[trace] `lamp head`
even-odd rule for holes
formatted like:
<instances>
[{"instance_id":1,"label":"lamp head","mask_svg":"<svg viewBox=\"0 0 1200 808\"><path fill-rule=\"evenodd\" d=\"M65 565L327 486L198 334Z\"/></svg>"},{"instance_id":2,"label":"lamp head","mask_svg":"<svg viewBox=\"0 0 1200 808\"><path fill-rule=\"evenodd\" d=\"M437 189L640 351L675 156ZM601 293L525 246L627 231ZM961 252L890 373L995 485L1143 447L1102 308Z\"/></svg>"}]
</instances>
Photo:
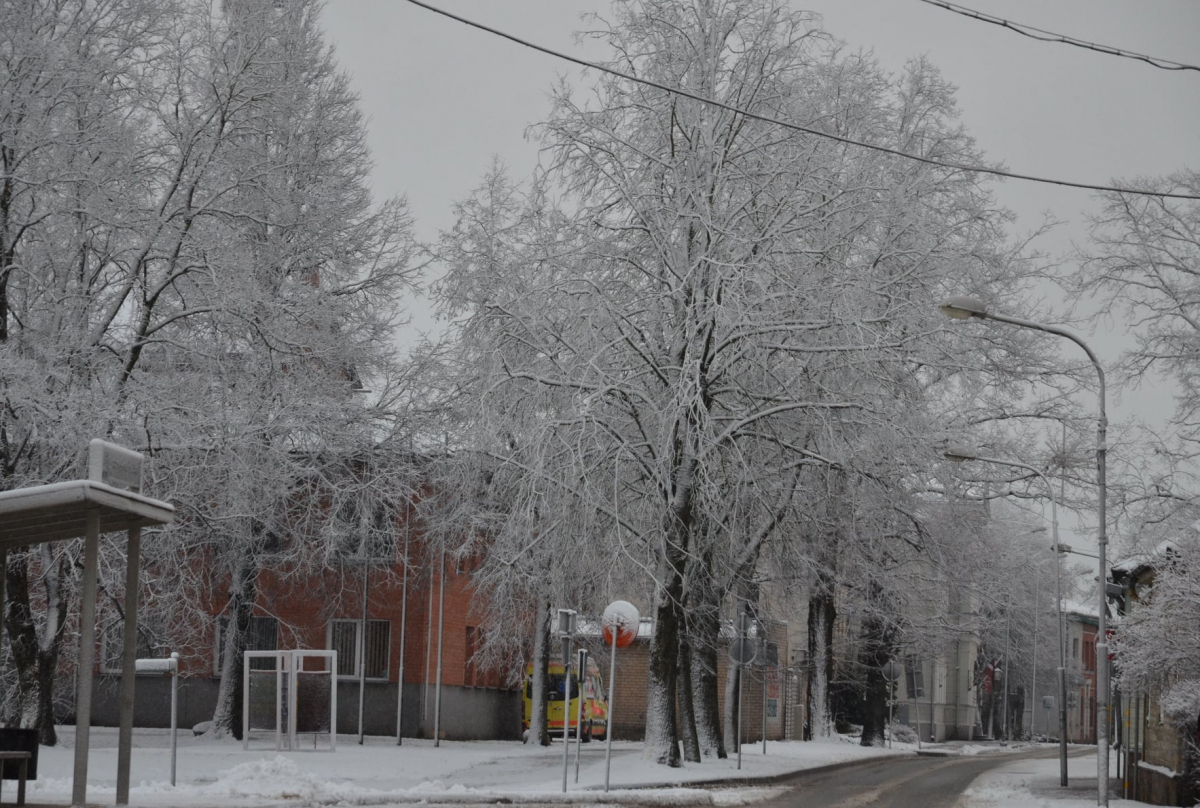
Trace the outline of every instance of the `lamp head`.
<instances>
[{"instance_id":1,"label":"lamp head","mask_svg":"<svg viewBox=\"0 0 1200 808\"><path fill-rule=\"evenodd\" d=\"M977 459L979 455L977 451L970 447L959 445L947 445L943 451L943 455L947 459L957 463Z\"/></svg>"},{"instance_id":2,"label":"lamp head","mask_svg":"<svg viewBox=\"0 0 1200 808\"><path fill-rule=\"evenodd\" d=\"M987 317L986 307L982 301L977 298L959 295L946 298L938 304L939 310L949 318L964 320L974 317L983 319Z\"/></svg>"}]
</instances>

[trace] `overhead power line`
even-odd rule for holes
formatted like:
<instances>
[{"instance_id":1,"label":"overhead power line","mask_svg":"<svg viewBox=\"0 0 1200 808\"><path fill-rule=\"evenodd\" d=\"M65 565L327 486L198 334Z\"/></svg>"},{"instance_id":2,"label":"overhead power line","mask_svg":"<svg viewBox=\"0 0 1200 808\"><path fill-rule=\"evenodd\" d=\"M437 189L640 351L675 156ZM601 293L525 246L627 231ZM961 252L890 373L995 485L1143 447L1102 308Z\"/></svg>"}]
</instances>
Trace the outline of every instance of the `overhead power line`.
<instances>
[{"instance_id":1,"label":"overhead power line","mask_svg":"<svg viewBox=\"0 0 1200 808\"><path fill-rule=\"evenodd\" d=\"M920 0L923 2L981 21L1001 26L1014 32L1040 41L1071 45L1104 54L1134 59L1161 69L1174 71L1189 70L1200 72L1200 66L1159 58L1114 47L1090 42L1065 35L1055 33L1032 26L1014 22L943 0Z\"/></svg>"},{"instance_id":2,"label":"overhead power line","mask_svg":"<svg viewBox=\"0 0 1200 808\"><path fill-rule=\"evenodd\" d=\"M1063 180L1018 173L980 165L962 164L935 159L845 137L746 110L678 88L635 76L601 64L595 63L537 44L484 24L452 13L420 0L406 0L410 3L458 22L565 61L728 111L755 120L842 143L948 169L979 173L1020 180L1089 190L1166 198L1200 200L1200 195L1156 191Z\"/></svg>"}]
</instances>

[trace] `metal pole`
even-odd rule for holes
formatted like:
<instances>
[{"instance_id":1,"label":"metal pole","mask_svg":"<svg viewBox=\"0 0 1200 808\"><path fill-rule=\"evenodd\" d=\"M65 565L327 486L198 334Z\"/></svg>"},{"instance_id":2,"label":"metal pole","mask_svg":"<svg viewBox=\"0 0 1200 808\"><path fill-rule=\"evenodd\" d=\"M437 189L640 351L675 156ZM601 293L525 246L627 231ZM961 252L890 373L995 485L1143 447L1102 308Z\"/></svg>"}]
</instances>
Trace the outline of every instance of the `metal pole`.
<instances>
[{"instance_id":1,"label":"metal pole","mask_svg":"<svg viewBox=\"0 0 1200 808\"><path fill-rule=\"evenodd\" d=\"M406 502L405 528L405 538L403 562L402 598L400 635L400 647L398 667L397 725L397 745L402 745L403 689L404 685L405 667L407 600L409 570L409 541L410 535L409 520L411 513L411 503Z\"/></svg>"},{"instance_id":2,"label":"metal pole","mask_svg":"<svg viewBox=\"0 0 1200 808\"><path fill-rule=\"evenodd\" d=\"M358 645L359 661L358 725L358 745L364 745L365 684L368 641L368 611L369 589L369 565L366 558L365 535L363 541L363 589L361 609L361 622L360 637Z\"/></svg>"},{"instance_id":3,"label":"metal pole","mask_svg":"<svg viewBox=\"0 0 1200 808\"><path fill-rule=\"evenodd\" d=\"M1068 330L1019 318L987 312L975 315L1022 327L1038 330L1067 338L1082 348L1094 366L1098 380L1098 413L1096 439L1096 455L1098 502L1098 520L1099 600L1097 656L1097 713L1097 805L1108 806L1108 727L1110 719L1108 646L1107 641L1107 567L1106 558L1107 538L1106 509L1107 487L1106 481L1107 429L1105 372L1096 355L1083 340Z\"/></svg>"},{"instance_id":4,"label":"metal pole","mask_svg":"<svg viewBox=\"0 0 1200 808\"><path fill-rule=\"evenodd\" d=\"M1058 630L1059 664L1058 672L1059 686L1060 785L1065 788L1068 784L1067 739L1067 714L1065 668L1065 657L1066 651L1064 617L1062 608L1061 559L1056 503L1052 496L1052 529L1055 546L1056 578L1056 597ZM1060 469L1060 498L1065 499L1065 461ZM1063 438L1062 454L1065 458L1066 444L1066 422L1062 421Z\"/></svg>"},{"instance_id":5,"label":"metal pole","mask_svg":"<svg viewBox=\"0 0 1200 808\"><path fill-rule=\"evenodd\" d=\"M920 723L918 698L915 685L915 674L914 676L914 687L911 696L913 704L913 713L915 718L917 742L919 752L921 749L921 727ZM913 657L914 668L920 664L919 657Z\"/></svg>"},{"instance_id":6,"label":"metal pole","mask_svg":"<svg viewBox=\"0 0 1200 808\"><path fill-rule=\"evenodd\" d=\"M176 786L177 760L177 740L178 690L178 672L179 656L178 652L172 652L171 657L172 663L171 674L172 680L171 703L171 760L170 781L172 786Z\"/></svg>"},{"instance_id":7,"label":"metal pole","mask_svg":"<svg viewBox=\"0 0 1200 808\"><path fill-rule=\"evenodd\" d=\"M606 747L605 792L609 792L609 783L611 763L611 748L614 725L613 721L615 690L615 671L617 627L613 626L610 659L610 672L606 722Z\"/></svg>"},{"instance_id":8,"label":"metal pole","mask_svg":"<svg viewBox=\"0 0 1200 808\"><path fill-rule=\"evenodd\" d=\"M437 668L435 688L434 729L434 747L440 747L440 710L442 683L443 661L445 574L446 570L445 561L445 543L444 538L441 543L439 579L438 641L437 660Z\"/></svg>"},{"instance_id":9,"label":"metal pole","mask_svg":"<svg viewBox=\"0 0 1200 808\"><path fill-rule=\"evenodd\" d=\"M762 669L762 740L763 754L767 755L767 688L768 666L764 665Z\"/></svg>"},{"instance_id":10,"label":"metal pole","mask_svg":"<svg viewBox=\"0 0 1200 808\"><path fill-rule=\"evenodd\" d=\"M87 533L85 541L83 585L80 622L80 640L76 708L76 724L72 795L72 806L83 808L86 804L86 798L92 691L92 676L95 659L95 613L97 582L99 533L100 526L98 509L87 512Z\"/></svg>"},{"instance_id":11,"label":"metal pole","mask_svg":"<svg viewBox=\"0 0 1200 808\"><path fill-rule=\"evenodd\" d=\"M433 645L433 631L434 593L432 564L431 563L428 594L425 671L421 701L422 707L422 721L426 726L429 718L429 688L432 681L431 668Z\"/></svg>"},{"instance_id":12,"label":"metal pole","mask_svg":"<svg viewBox=\"0 0 1200 808\"><path fill-rule=\"evenodd\" d=\"M931 660L930 695L930 701L931 713L929 721L930 733L930 743L936 743L935 699L936 673L937 659L935 655ZM956 642L955 649L955 653L958 654L958 646Z\"/></svg>"},{"instance_id":13,"label":"metal pole","mask_svg":"<svg viewBox=\"0 0 1200 808\"><path fill-rule=\"evenodd\" d=\"M737 666L738 678L738 703L737 740L736 738L738 755L737 766L738 771L742 768L742 725L743 703L744 666L739 662Z\"/></svg>"},{"instance_id":14,"label":"metal pole","mask_svg":"<svg viewBox=\"0 0 1200 808\"><path fill-rule=\"evenodd\" d=\"M578 700L575 767L575 782L578 783L579 775L583 722L584 703L586 696L586 685L587 679L586 670L588 653L586 649L580 648L579 653L579 674L578 674L580 695Z\"/></svg>"},{"instance_id":15,"label":"metal pole","mask_svg":"<svg viewBox=\"0 0 1200 808\"><path fill-rule=\"evenodd\" d=\"M120 687L120 700L116 804L128 805L136 674L135 669L137 650L137 613L139 580L141 527L128 529L124 613L124 626L122 671Z\"/></svg>"},{"instance_id":16,"label":"metal pole","mask_svg":"<svg viewBox=\"0 0 1200 808\"><path fill-rule=\"evenodd\" d=\"M889 721L887 731L889 749L893 749L893 738L892 727L894 720L893 716L895 689L895 682L889 680L888 685L888 695Z\"/></svg>"},{"instance_id":17,"label":"metal pole","mask_svg":"<svg viewBox=\"0 0 1200 808\"><path fill-rule=\"evenodd\" d=\"M1038 618L1040 607L1040 568L1035 566L1035 587L1034 610L1033 643L1033 653L1030 704L1030 731L1031 739L1035 738L1036 709L1037 667L1038 635Z\"/></svg>"},{"instance_id":18,"label":"metal pole","mask_svg":"<svg viewBox=\"0 0 1200 808\"><path fill-rule=\"evenodd\" d=\"M1010 640L1011 612L1009 604L1006 604L1006 635L1003 677L1003 695L1004 739L1006 743L1010 741L1010 714L1009 701L1010 661Z\"/></svg>"},{"instance_id":19,"label":"metal pole","mask_svg":"<svg viewBox=\"0 0 1200 808\"><path fill-rule=\"evenodd\" d=\"M562 792L566 794L568 777L570 741L569 736L569 719L571 695L571 675L572 671L571 662L571 635L565 635L562 639L562 649L564 672L563 714L563 759Z\"/></svg>"}]
</instances>

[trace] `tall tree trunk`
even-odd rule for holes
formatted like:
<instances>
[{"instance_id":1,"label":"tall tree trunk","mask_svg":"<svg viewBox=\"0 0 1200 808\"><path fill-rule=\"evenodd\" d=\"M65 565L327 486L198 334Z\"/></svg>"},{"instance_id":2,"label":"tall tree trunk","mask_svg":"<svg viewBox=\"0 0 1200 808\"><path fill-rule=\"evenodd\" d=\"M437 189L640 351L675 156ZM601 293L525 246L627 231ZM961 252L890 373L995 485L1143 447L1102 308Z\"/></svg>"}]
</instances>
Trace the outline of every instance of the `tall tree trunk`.
<instances>
[{"instance_id":1,"label":"tall tree trunk","mask_svg":"<svg viewBox=\"0 0 1200 808\"><path fill-rule=\"evenodd\" d=\"M702 587L696 610L689 610L689 620L692 627L690 649L691 694L698 741L702 757L727 758L726 746L722 739L721 714L721 703L717 673L717 666L720 641L719 633L720 621L718 604L703 602L710 600L713 593L709 590L706 597Z\"/></svg>"},{"instance_id":2,"label":"tall tree trunk","mask_svg":"<svg viewBox=\"0 0 1200 808\"><path fill-rule=\"evenodd\" d=\"M651 643L648 677L646 734L646 756L656 762L675 767L681 764L677 720L677 699L680 643L683 626L682 602L684 586L684 567L690 517L690 504L671 514L666 530L664 557L661 567L660 585L656 594L654 632Z\"/></svg>"},{"instance_id":3,"label":"tall tree trunk","mask_svg":"<svg viewBox=\"0 0 1200 808\"><path fill-rule=\"evenodd\" d=\"M240 560L235 578L232 583L227 610L228 618L225 629L220 639L220 646L224 654L217 700L213 721L213 733L219 737L231 735L238 740L242 739L244 687L244 654L249 627L257 595L258 562L256 553L248 548Z\"/></svg>"},{"instance_id":4,"label":"tall tree trunk","mask_svg":"<svg viewBox=\"0 0 1200 808\"><path fill-rule=\"evenodd\" d=\"M808 606L808 646L810 666L806 695L806 712L808 719L804 734L806 740L828 739L834 735L834 723L832 715L830 685L833 675L833 630L836 617L836 612L831 575L823 572L820 577L816 593L810 598Z\"/></svg>"},{"instance_id":5,"label":"tall tree trunk","mask_svg":"<svg viewBox=\"0 0 1200 808\"><path fill-rule=\"evenodd\" d=\"M683 553L673 540L668 540L668 549L662 577L663 585L658 593L655 609L655 628L651 644L648 677L646 733L646 755L656 762L675 767L681 764L677 723L677 699L679 639L682 626L681 600L683 587Z\"/></svg>"},{"instance_id":6,"label":"tall tree trunk","mask_svg":"<svg viewBox=\"0 0 1200 808\"><path fill-rule=\"evenodd\" d=\"M55 565L49 546L44 546L41 559L43 580L46 586L47 613L44 631L39 634L31 605L30 590L29 557L27 551L11 554L5 571L8 607L6 618L6 628L17 678L16 714L18 727L38 729L40 744L48 746L57 745L57 737L54 724L54 680L65 634L68 601L63 585L67 570L65 558Z\"/></svg>"},{"instance_id":7,"label":"tall tree trunk","mask_svg":"<svg viewBox=\"0 0 1200 808\"><path fill-rule=\"evenodd\" d=\"M859 660L864 669L865 700L861 746L882 746L886 739L889 690L891 686L883 675L883 667L893 654L893 634L884 616L885 604L882 597L882 588L873 580L869 583L868 605L869 611L862 623L860 635L861 642Z\"/></svg>"},{"instance_id":8,"label":"tall tree trunk","mask_svg":"<svg viewBox=\"0 0 1200 808\"><path fill-rule=\"evenodd\" d=\"M545 598L539 596L537 606L531 681L531 711L530 740L542 746L549 746L551 741L548 729L548 669L550 657L551 624L550 605Z\"/></svg>"},{"instance_id":9,"label":"tall tree trunk","mask_svg":"<svg viewBox=\"0 0 1200 808\"><path fill-rule=\"evenodd\" d=\"M680 662L678 703L680 727L682 738L684 760L688 762L701 762L701 754L694 705L692 662L692 647L687 632L681 632L679 655Z\"/></svg>"},{"instance_id":10,"label":"tall tree trunk","mask_svg":"<svg viewBox=\"0 0 1200 808\"><path fill-rule=\"evenodd\" d=\"M737 737L738 717L741 707L738 697L741 666L731 663L728 668L725 691L724 706L724 748L729 753L735 753L741 740Z\"/></svg>"}]
</instances>

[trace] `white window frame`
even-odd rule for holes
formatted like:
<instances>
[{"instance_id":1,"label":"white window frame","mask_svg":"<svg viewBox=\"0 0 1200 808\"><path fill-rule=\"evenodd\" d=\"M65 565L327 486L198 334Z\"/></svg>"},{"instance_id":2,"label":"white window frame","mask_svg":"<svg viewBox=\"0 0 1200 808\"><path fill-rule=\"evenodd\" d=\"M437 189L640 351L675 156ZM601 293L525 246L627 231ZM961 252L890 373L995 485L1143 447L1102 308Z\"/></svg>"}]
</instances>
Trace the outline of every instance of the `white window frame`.
<instances>
[{"instance_id":1,"label":"white window frame","mask_svg":"<svg viewBox=\"0 0 1200 808\"><path fill-rule=\"evenodd\" d=\"M329 620L327 626L325 648L332 650L333 628L335 623L354 625L354 645L353 674L337 674L338 681L357 681L362 660L363 646L363 621L359 618L337 618ZM387 638L387 648L384 654L384 668L383 675L379 677L367 676L365 681L372 682L390 682L390 664L392 636L391 620L376 618L368 618L367 623L384 623L388 625Z\"/></svg>"}]
</instances>

